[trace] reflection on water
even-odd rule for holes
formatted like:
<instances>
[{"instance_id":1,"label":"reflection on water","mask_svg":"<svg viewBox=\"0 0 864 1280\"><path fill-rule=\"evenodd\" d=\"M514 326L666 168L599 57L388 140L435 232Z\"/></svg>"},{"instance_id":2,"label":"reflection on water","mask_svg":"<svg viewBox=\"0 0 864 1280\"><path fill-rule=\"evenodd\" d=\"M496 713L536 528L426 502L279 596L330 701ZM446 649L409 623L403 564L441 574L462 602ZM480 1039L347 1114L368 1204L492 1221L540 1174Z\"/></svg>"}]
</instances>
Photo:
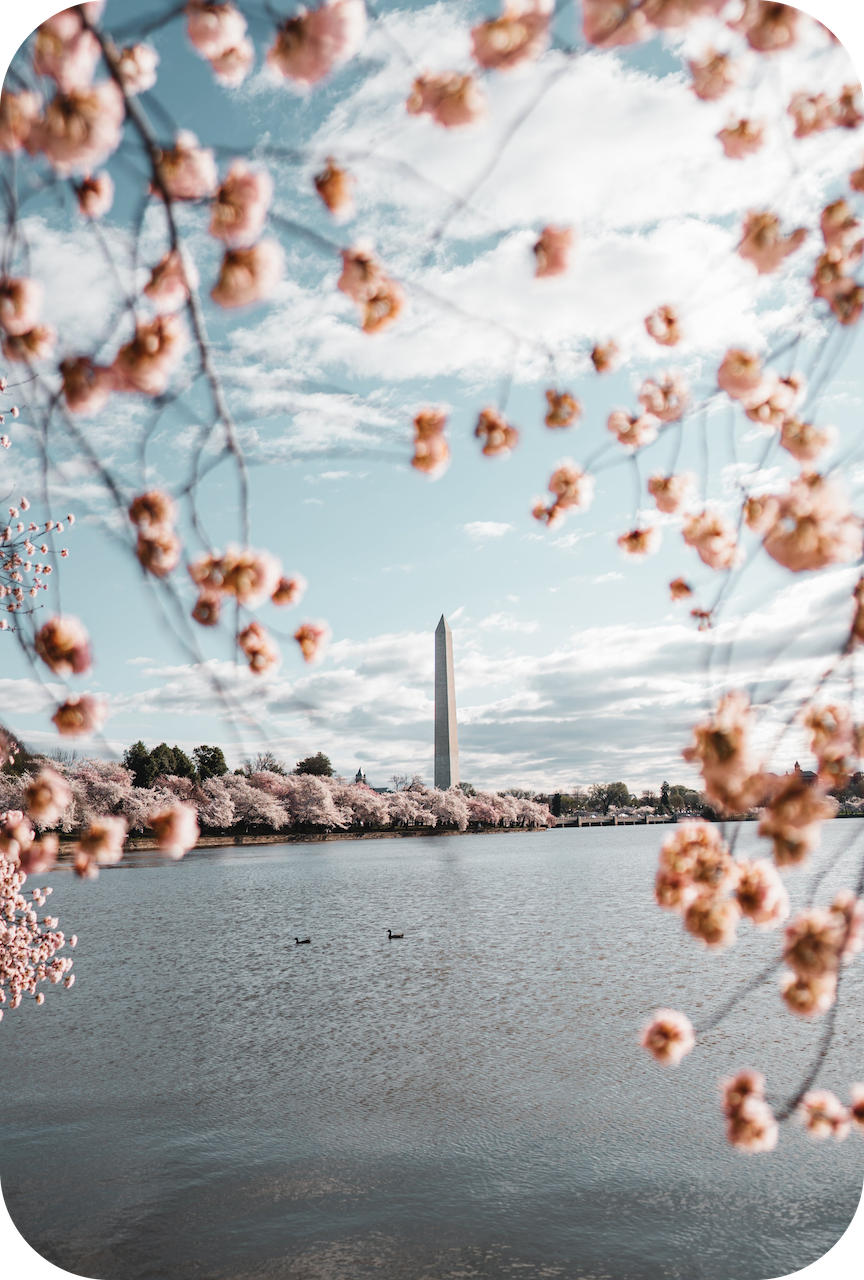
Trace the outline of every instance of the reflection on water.
<instances>
[{"instance_id":1,"label":"reflection on water","mask_svg":"<svg viewBox=\"0 0 864 1280\"><path fill-rule=\"evenodd\" d=\"M725 1147L717 1099L717 1077L744 1064L766 1068L770 1092L779 1096L798 1085L820 1030L792 1020L770 985L709 1036L676 1072L663 1071L635 1046L640 1023L660 1003L685 1008L695 1018L769 957L777 942L746 927L735 949L709 956L651 901L651 886L660 831L649 828L603 829L201 851L174 865L111 870L94 886L55 872L52 908L79 937L73 991L50 989L43 1009L30 1003L3 1021L0 1040L4 1079L0 1173L6 1204L24 1236L49 1260L87 1277L230 1280L435 1280L446 1277L753 1280L784 1275L819 1257L846 1229L861 1195L864 1143L855 1135L842 1146L815 1145L794 1123L783 1127L777 1153L748 1158ZM835 1051L822 1080L840 1093L863 1074L861 1013L862 961L847 977ZM827 848L840 848L864 823L835 823L828 832ZM851 882L851 854L844 854L822 892ZM800 874L789 880L800 901L808 880ZM756 837L747 825L740 848ZM387 927L406 934L389 943Z\"/></svg>"}]
</instances>

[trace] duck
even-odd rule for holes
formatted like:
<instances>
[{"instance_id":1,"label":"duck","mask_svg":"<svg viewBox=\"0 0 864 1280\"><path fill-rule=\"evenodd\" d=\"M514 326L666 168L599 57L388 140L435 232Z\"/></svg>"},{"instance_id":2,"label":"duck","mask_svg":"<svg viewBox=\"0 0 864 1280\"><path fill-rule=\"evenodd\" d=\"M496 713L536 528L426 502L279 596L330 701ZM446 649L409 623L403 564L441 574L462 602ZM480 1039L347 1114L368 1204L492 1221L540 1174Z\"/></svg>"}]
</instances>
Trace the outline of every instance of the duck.
<instances>
[{"instance_id":1,"label":"duck","mask_svg":"<svg viewBox=\"0 0 864 1280\"><path fill-rule=\"evenodd\" d=\"M403 939L404 937L404 933L393 933L388 927L388 940Z\"/></svg>"},{"instance_id":2,"label":"duck","mask_svg":"<svg viewBox=\"0 0 864 1280\"><path fill-rule=\"evenodd\" d=\"M295 936L295 944L298 945L311 944L311 939L307 937L308 938L300 939Z\"/></svg>"}]
</instances>

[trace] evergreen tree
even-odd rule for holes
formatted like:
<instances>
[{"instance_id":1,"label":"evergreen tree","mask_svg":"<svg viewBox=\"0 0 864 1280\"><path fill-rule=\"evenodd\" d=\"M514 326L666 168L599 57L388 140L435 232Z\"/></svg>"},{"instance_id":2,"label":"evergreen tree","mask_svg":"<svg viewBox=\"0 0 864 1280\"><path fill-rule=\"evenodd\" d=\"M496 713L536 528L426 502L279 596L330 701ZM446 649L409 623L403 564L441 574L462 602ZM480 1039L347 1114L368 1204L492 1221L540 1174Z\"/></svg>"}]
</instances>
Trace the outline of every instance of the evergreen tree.
<instances>
[{"instance_id":1,"label":"evergreen tree","mask_svg":"<svg viewBox=\"0 0 864 1280\"><path fill-rule=\"evenodd\" d=\"M319 751L316 755L305 758L297 763L294 770L295 774L307 774L317 776L332 777L334 772L331 762L328 757Z\"/></svg>"},{"instance_id":2,"label":"evergreen tree","mask_svg":"<svg viewBox=\"0 0 864 1280\"><path fill-rule=\"evenodd\" d=\"M146 747L143 741L139 740L127 749L123 758L124 766L133 773L133 786L140 788L150 788L157 773L157 767L151 754Z\"/></svg>"},{"instance_id":3,"label":"evergreen tree","mask_svg":"<svg viewBox=\"0 0 864 1280\"><path fill-rule=\"evenodd\" d=\"M222 750L219 746L200 745L193 749L193 755L197 766L199 778L202 782L208 778L224 776L229 770Z\"/></svg>"},{"instance_id":4,"label":"evergreen tree","mask_svg":"<svg viewBox=\"0 0 864 1280\"><path fill-rule=\"evenodd\" d=\"M161 775L170 776L176 774L174 754L173 750L164 741L152 750L151 755L155 768L155 776Z\"/></svg>"},{"instance_id":5,"label":"evergreen tree","mask_svg":"<svg viewBox=\"0 0 864 1280\"><path fill-rule=\"evenodd\" d=\"M174 761L174 767L173 772L176 776L197 781L198 775L195 764L191 758L180 748L175 744L172 750Z\"/></svg>"}]
</instances>

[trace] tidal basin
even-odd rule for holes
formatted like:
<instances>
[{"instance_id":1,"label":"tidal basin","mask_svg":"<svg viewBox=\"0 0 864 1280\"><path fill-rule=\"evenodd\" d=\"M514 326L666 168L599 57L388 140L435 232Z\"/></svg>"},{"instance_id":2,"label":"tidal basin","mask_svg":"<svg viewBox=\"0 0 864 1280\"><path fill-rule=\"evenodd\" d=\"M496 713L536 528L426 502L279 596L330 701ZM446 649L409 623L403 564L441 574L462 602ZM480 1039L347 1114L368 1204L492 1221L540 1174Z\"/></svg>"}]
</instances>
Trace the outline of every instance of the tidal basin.
<instances>
[{"instance_id":1,"label":"tidal basin","mask_svg":"<svg viewBox=\"0 0 864 1280\"><path fill-rule=\"evenodd\" d=\"M743 927L731 951L711 955L654 904L651 889L662 828L625 827L197 851L168 866L151 854L83 883L61 870L35 882L53 885L52 909L79 938L73 990L49 989L44 1008L29 1002L0 1027L3 1093L0 1174L5 1202L24 1238L53 1263L98 1280L270 1280L426 1280L462 1276L578 1277L582 1280L760 1280L785 1275L820 1257L848 1227L862 1193L864 1141L854 1132L843 1145L813 1142L795 1121L783 1125L776 1152L749 1157L726 1146L718 1100L718 1077L748 1065L766 1071L769 1095L795 1091L815 1050L821 1027L793 1020L770 982L701 1042L677 1070L665 1070L638 1049L639 1027L657 1006L681 1008L697 1021L777 952L778 938ZM835 1045L819 1083L841 1095L862 1076L861 965L846 974ZM854 852L843 853L820 889L820 899L852 881ZM844 848L859 824L834 822L825 829L825 850ZM788 876L794 907L804 902L811 872ZM740 832L739 853L756 845L755 823Z\"/></svg>"}]
</instances>

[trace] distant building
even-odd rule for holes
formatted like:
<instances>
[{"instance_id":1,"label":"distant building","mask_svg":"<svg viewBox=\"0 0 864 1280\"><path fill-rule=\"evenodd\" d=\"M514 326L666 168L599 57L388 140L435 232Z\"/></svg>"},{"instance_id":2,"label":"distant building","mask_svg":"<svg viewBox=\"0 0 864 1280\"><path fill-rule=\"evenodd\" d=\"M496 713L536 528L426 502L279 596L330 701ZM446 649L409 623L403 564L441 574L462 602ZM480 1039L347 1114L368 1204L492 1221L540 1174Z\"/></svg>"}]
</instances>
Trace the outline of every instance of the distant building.
<instances>
[{"instance_id":1,"label":"distant building","mask_svg":"<svg viewBox=\"0 0 864 1280\"><path fill-rule=\"evenodd\" d=\"M355 776L354 785L366 785L366 775L362 773L361 768L358 767L358 770Z\"/></svg>"}]
</instances>

